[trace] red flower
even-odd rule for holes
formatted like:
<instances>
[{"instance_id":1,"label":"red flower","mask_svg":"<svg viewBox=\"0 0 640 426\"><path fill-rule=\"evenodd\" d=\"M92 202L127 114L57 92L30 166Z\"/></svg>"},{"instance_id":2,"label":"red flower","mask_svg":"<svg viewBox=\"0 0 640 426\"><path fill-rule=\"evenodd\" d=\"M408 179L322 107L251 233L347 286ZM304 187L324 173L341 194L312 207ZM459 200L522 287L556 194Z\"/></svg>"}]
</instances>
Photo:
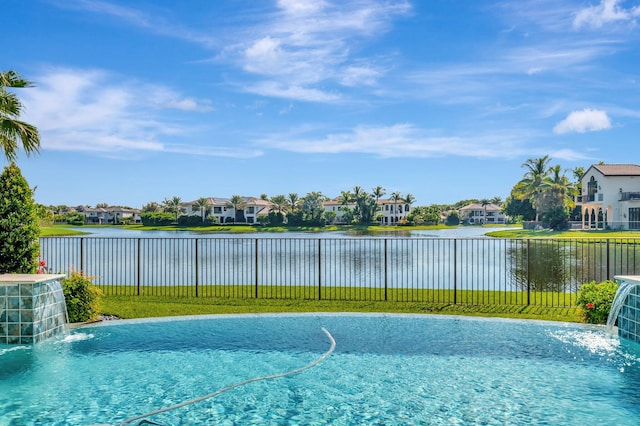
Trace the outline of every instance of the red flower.
<instances>
[{"instance_id":1,"label":"red flower","mask_svg":"<svg viewBox=\"0 0 640 426\"><path fill-rule=\"evenodd\" d=\"M587 303L586 306L586 308L591 309L595 308L594 307L594 304L592 303Z\"/></svg>"},{"instance_id":2,"label":"red flower","mask_svg":"<svg viewBox=\"0 0 640 426\"><path fill-rule=\"evenodd\" d=\"M45 260L41 260L39 263L39 266L43 267L46 266L46 262Z\"/></svg>"}]
</instances>

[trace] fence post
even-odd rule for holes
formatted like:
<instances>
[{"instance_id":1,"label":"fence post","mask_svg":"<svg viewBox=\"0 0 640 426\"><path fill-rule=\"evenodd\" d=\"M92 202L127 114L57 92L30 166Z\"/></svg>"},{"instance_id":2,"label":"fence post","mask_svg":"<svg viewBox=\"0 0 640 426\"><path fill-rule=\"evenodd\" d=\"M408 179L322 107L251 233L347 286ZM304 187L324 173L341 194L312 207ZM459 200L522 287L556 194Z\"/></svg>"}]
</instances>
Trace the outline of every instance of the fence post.
<instances>
[{"instance_id":1,"label":"fence post","mask_svg":"<svg viewBox=\"0 0 640 426\"><path fill-rule=\"evenodd\" d=\"M453 239L453 288L454 294L453 301L454 305L457 304L457 239Z\"/></svg>"},{"instance_id":2,"label":"fence post","mask_svg":"<svg viewBox=\"0 0 640 426\"><path fill-rule=\"evenodd\" d=\"M256 237L255 242L255 254L254 263L255 281L254 279L255 285L255 298L258 299L259 295L259 277L258 266L259 262L258 257L258 240Z\"/></svg>"},{"instance_id":3,"label":"fence post","mask_svg":"<svg viewBox=\"0 0 640 426\"><path fill-rule=\"evenodd\" d=\"M387 301L388 294L388 251L387 240L385 237L384 242L384 300ZM396 299L397 301L397 297L396 295Z\"/></svg>"},{"instance_id":4,"label":"fence post","mask_svg":"<svg viewBox=\"0 0 640 426\"><path fill-rule=\"evenodd\" d=\"M83 273L87 274L87 271L85 270L84 263L84 242L85 238L83 237L81 238L80 239L80 267L79 271L83 272Z\"/></svg>"},{"instance_id":5,"label":"fence post","mask_svg":"<svg viewBox=\"0 0 640 426\"><path fill-rule=\"evenodd\" d=\"M137 269L137 295L140 296L141 292L141 242L141 238L138 238L137 241L138 250Z\"/></svg>"},{"instance_id":6,"label":"fence post","mask_svg":"<svg viewBox=\"0 0 640 426\"><path fill-rule=\"evenodd\" d=\"M198 241L199 241L196 237L195 242L195 297L199 297L199 258Z\"/></svg>"},{"instance_id":7,"label":"fence post","mask_svg":"<svg viewBox=\"0 0 640 426\"><path fill-rule=\"evenodd\" d=\"M321 287L322 280L321 263L321 239L318 239L318 266L317 264L318 270L318 300L322 300Z\"/></svg>"},{"instance_id":8,"label":"fence post","mask_svg":"<svg viewBox=\"0 0 640 426\"><path fill-rule=\"evenodd\" d=\"M531 256L530 243L531 243L530 239L527 239L527 306L531 305L530 304L530 282L531 262Z\"/></svg>"},{"instance_id":9,"label":"fence post","mask_svg":"<svg viewBox=\"0 0 640 426\"><path fill-rule=\"evenodd\" d=\"M606 280L607 280L611 279L610 272L610 240L611 239L607 238L606 243Z\"/></svg>"}]
</instances>

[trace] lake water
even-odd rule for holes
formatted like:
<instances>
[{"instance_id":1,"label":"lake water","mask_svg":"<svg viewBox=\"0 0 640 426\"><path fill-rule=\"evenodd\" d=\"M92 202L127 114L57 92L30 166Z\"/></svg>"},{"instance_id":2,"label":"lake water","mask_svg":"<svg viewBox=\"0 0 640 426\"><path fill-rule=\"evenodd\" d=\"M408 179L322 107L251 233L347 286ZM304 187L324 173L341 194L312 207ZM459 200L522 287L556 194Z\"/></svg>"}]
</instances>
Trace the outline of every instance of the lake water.
<instances>
[{"instance_id":1,"label":"lake water","mask_svg":"<svg viewBox=\"0 0 640 426\"><path fill-rule=\"evenodd\" d=\"M115 237L138 238L312 238L316 239L339 238L391 238L395 237L402 238L470 238L483 237L488 232L515 228L487 227L457 227L448 229L428 230L416 230L377 232L357 232L337 231L315 232L250 232L246 233L214 232L174 231L159 231L129 230L116 227L85 227L73 228L76 230L89 233L86 237Z\"/></svg>"}]
</instances>

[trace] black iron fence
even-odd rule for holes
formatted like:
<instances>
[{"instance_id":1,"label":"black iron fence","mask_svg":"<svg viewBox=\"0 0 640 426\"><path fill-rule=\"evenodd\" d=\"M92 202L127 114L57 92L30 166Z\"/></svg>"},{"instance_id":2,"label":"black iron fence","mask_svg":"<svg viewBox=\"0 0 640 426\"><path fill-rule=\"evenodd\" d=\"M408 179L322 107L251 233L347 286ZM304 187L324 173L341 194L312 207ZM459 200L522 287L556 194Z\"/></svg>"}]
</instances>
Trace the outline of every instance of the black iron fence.
<instances>
[{"instance_id":1,"label":"black iron fence","mask_svg":"<svg viewBox=\"0 0 640 426\"><path fill-rule=\"evenodd\" d=\"M417 302L557 306L573 306L581 283L611 279L616 275L634 275L640 273L640 240L628 239L513 239L472 238L466 239L423 238L212 238L132 238L46 237L41 239L41 255L52 272L66 273L75 269L93 277L94 282L107 294L215 297Z\"/></svg>"}]
</instances>

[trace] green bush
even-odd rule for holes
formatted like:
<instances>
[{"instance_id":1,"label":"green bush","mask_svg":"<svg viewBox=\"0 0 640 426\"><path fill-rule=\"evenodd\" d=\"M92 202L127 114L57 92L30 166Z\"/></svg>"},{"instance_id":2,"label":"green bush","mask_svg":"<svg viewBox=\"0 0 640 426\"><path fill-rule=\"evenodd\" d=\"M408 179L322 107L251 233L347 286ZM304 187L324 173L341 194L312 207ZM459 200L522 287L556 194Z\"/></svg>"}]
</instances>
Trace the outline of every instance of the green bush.
<instances>
[{"instance_id":1,"label":"green bush","mask_svg":"<svg viewBox=\"0 0 640 426\"><path fill-rule=\"evenodd\" d=\"M0 177L0 273L34 273L38 265L40 228L32 190L16 165L13 163L5 167Z\"/></svg>"},{"instance_id":2,"label":"green bush","mask_svg":"<svg viewBox=\"0 0 640 426\"><path fill-rule=\"evenodd\" d=\"M78 322L83 322L96 319L99 312L99 305L100 299L103 294L102 291L91 283L92 278L84 276L81 272L73 271L70 276L62 280L62 285L68 312L69 321L73 323Z\"/></svg>"},{"instance_id":3,"label":"green bush","mask_svg":"<svg viewBox=\"0 0 640 426\"><path fill-rule=\"evenodd\" d=\"M583 312L585 322L593 324L605 324L607 320L618 285L615 281L607 280L599 283L593 282L583 284L578 292L577 303Z\"/></svg>"}]
</instances>

